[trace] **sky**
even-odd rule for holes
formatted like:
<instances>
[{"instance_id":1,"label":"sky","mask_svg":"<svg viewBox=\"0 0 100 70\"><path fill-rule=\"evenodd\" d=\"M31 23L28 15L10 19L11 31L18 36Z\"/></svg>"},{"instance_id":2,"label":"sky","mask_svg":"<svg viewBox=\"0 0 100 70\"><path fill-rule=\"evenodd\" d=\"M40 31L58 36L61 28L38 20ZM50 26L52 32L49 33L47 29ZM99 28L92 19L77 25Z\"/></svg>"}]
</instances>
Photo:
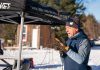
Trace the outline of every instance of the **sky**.
<instances>
[{"instance_id":1,"label":"sky","mask_svg":"<svg viewBox=\"0 0 100 70\"><path fill-rule=\"evenodd\" d=\"M100 0L84 0L84 3L86 7L86 10L85 11L86 15L91 14L93 14L97 21L100 22Z\"/></svg>"}]
</instances>

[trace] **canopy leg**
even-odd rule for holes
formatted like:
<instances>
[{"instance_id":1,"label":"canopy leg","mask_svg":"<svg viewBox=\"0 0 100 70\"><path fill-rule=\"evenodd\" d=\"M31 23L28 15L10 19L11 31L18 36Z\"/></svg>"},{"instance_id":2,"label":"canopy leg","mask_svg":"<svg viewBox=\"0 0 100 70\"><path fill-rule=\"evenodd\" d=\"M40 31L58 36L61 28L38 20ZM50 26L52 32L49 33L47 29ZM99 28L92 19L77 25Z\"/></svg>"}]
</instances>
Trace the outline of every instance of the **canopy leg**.
<instances>
[{"instance_id":1,"label":"canopy leg","mask_svg":"<svg viewBox=\"0 0 100 70\"><path fill-rule=\"evenodd\" d=\"M22 38L23 32L24 20L24 12L22 12L21 15L21 22L20 31L19 42L18 46L19 48L18 56L18 60L17 64L18 62L17 66L17 70L20 70L20 65L21 61L20 63L21 59L22 47Z\"/></svg>"}]
</instances>

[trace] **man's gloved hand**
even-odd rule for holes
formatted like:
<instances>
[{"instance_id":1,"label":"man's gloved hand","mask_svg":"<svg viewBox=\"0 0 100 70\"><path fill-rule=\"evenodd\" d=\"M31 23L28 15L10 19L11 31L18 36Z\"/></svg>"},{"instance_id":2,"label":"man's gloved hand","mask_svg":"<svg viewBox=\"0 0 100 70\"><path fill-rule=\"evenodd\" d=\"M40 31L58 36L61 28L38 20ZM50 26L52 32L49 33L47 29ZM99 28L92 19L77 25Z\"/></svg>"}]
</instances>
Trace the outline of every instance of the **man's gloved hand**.
<instances>
[{"instance_id":1,"label":"man's gloved hand","mask_svg":"<svg viewBox=\"0 0 100 70\"><path fill-rule=\"evenodd\" d=\"M59 44L59 45L55 47L60 51L67 52L69 49L69 47L64 45L58 38L55 38L55 39Z\"/></svg>"},{"instance_id":2,"label":"man's gloved hand","mask_svg":"<svg viewBox=\"0 0 100 70\"><path fill-rule=\"evenodd\" d=\"M69 49L69 47L67 46L61 46L60 48L63 52L67 52Z\"/></svg>"},{"instance_id":3,"label":"man's gloved hand","mask_svg":"<svg viewBox=\"0 0 100 70\"><path fill-rule=\"evenodd\" d=\"M60 57L64 58L68 56L67 55L65 52L61 51L58 53L60 53Z\"/></svg>"}]
</instances>

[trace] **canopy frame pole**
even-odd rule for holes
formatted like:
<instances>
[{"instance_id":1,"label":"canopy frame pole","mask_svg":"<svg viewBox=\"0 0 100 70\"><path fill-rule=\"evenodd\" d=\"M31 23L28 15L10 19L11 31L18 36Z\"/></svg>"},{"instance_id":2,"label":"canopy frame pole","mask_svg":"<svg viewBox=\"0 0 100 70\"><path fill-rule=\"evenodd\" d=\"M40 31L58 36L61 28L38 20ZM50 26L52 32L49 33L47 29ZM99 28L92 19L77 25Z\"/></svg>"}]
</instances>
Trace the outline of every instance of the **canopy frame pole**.
<instances>
[{"instance_id":1,"label":"canopy frame pole","mask_svg":"<svg viewBox=\"0 0 100 70\"><path fill-rule=\"evenodd\" d=\"M22 47L22 42L23 32L24 20L24 12L21 12L21 16L20 14L21 18L21 22L20 29L19 41L18 48L19 46L18 57L17 66L17 70L20 70L21 59Z\"/></svg>"}]
</instances>

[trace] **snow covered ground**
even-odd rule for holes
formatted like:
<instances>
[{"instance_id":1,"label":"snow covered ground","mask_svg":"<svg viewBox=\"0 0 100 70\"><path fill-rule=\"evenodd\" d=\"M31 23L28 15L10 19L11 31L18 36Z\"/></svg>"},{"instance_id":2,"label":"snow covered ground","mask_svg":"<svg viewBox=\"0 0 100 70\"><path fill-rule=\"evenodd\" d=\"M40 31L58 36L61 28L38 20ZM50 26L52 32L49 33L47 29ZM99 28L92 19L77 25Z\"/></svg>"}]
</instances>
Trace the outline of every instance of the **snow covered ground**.
<instances>
[{"instance_id":1,"label":"snow covered ground","mask_svg":"<svg viewBox=\"0 0 100 70\"><path fill-rule=\"evenodd\" d=\"M100 70L100 46L96 46L98 47L93 47L90 54L89 63L88 63L92 68L94 70Z\"/></svg>"},{"instance_id":2,"label":"snow covered ground","mask_svg":"<svg viewBox=\"0 0 100 70\"><path fill-rule=\"evenodd\" d=\"M59 56L59 52L52 49L41 49L39 50L36 49L32 50L23 50L22 55L22 57L26 57L30 58L28 57L33 58L34 64L35 66L36 67L29 70L63 70L63 67ZM89 61L89 65L91 66L93 70L100 70L100 47L95 47L93 48L92 49L90 55ZM11 50L5 50L4 53L4 55L8 56L11 57L9 56L13 56L17 57L18 55L18 50L13 50L15 51ZM11 63L12 65L13 63L13 61L12 60L8 60L7 58L7 61ZM4 62L0 61L0 64ZM0 67L0 70L2 70L2 67Z\"/></svg>"}]
</instances>

